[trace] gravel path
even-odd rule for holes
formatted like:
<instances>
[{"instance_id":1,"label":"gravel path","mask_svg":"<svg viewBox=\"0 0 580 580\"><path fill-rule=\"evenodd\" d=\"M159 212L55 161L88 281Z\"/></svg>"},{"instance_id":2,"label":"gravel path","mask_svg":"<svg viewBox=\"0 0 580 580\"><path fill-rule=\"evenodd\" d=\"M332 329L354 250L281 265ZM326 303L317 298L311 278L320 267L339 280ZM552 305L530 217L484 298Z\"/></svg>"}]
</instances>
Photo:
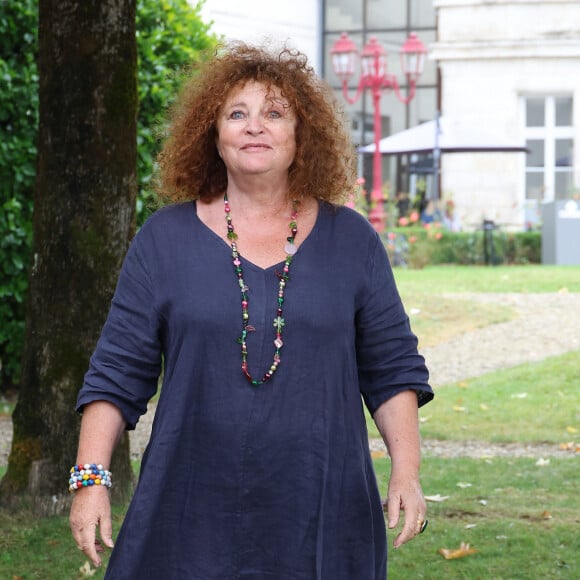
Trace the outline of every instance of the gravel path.
<instances>
[{"instance_id":1,"label":"gravel path","mask_svg":"<svg viewBox=\"0 0 580 580\"><path fill-rule=\"evenodd\" d=\"M442 385L474 377L503 368L515 366L528 361L534 361L576 350L580 352L580 293L563 293L553 294L450 294L445 297L487 303L499 303L513 308L519 314L514 320L488 326L482 329L461 335L435 347L426 348L422 351L430 368L432 385L436 388ZM550 445L495 445L476 441L446 442L424 440L423 445L424 456L454 457L459 456L479 457L510 456L542 458L553 456L571 457L577 455ZM137 459L141 456L149 436L154 410L152 407L131 435L132 456ZM6 465L12 433L12 426L9 416L0 415L0 465ZM370 446L373 451L384 452L384 447L381 440L370 440Z\"/></svg>"},{"instance_id":2,"label":"gravel path","mask_svg":"<svg viewBox=\"0 0 580 580\"><path fill-rule=\"evenodd\" d=\"M563 293L553 294L450 294L445 297L484 303L497 303L513 308L519 316L508 322L490 325L480 330L458 336L443 344L423 350L431 375L431 382L434 387L478 376L498 369L511 367L580 349L580 293Z\"/></svg>"}]
</instances>

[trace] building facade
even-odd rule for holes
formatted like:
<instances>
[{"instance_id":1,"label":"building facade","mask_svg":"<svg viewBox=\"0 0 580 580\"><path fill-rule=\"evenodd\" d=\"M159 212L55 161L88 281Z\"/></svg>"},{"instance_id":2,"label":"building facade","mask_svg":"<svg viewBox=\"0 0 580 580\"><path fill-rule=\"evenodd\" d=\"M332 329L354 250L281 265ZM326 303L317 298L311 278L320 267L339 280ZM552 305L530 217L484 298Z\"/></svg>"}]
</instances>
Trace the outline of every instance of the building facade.
<instances>
[{"instance_id":1,"label":"building facade","mask_svg":"<svg viewBox=\"0 0 580 580\"><path fill-rule=\"evenodd\" d=\"M580 151L575 145L580 140L580 3L576 0L433 0L438 16L438 40L431 47L431 57L437 61L441 71L442 113L470 125L477 124L501 135L526 142L529 154L455 154L442 157L442 194L454 199L467 224L474 224L486 217L508 228L521 229L538 224L541 219L542 202L569 199L578 193L580 186Z\"/></svg>"}]
</instances>

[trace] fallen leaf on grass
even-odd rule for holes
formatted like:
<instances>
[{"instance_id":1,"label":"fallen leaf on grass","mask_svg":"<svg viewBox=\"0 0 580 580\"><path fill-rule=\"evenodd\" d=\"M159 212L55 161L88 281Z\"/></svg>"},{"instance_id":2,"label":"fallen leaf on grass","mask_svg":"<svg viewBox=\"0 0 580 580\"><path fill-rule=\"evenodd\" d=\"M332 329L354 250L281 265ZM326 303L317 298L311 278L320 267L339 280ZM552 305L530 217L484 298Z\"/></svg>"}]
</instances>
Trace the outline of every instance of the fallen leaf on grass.
<instances>
[{"instance_id":1,"label":"fallen leaf on grass","mask_svg":"<svg viewBox=\"0 0 580 580\"><path fill-rule=\"evenodd\" d=\"M572 426L567 426L566 429L567 432L570 433L578 433L578 429Z\"/></svg>"},{"instance_id":2,"label":"fallen leaf on grass","mask_svg":"<svg viewBox=\"0 0 580 580\"><path fill-rule=\"evenodd\" d=\"M541 515L542 519L547 520L552 519L552 515L551 514L548 510L544 510Z\"/></svg>"},{"instance_id":3,"label":"fallen leaf on grass","mask_svg":"<svg viewBox=\"0 0 580 580\"><path fill-rule=\"evenodd\" d=\"M478 525L476 524L467 524L463 527L465 527L465 529L471 529L476 527Z\"/></svg>"},{"instance_id":4,"label":"fallen leaf on grass","mask_svg":"<svg viewBox=\"0 0 580 580\"><path fill-rule=\"evenodd\" d=\"M470 544L461 542L459 549L447 549L443 548L438 550L438 553L442 555L446 560L462 558L472 554L478 553L476 549L470 547Z\"/></svg>"},{"instance_id":5,"label":"fallen leaf on grass","mask_svg":"<svg viewBox=\"0 0 580 580\"><path fill-rule=\"evenodd\" d=\"M470 487L473 485L471 483L463 482L458 482L456 485L462 489Z\"/></svg>"},{"instance_id":6,"label":"fallen leaf on grass","mask_svg":"<svg viewBox=\"0 0 580 580\"><path fill-rule=\"evenodd\" d=\"M521 399L527 398L528 394L528 393L523 392L525 393L520 393L511 395L511 398L514 399L514 398Z\"/></svg>"},{"instance_id":7,"label":"fallen leaf on grass","mask_svg":"<svg viewBox=\"0 0 580 580\"><path fill-rule=\"evenodd\" d=\"M482 403L481 405L480 403L480 408L482 411L486 411L490 409L489 408L487 404Z\"/></svg>"},{"instance_id":8,"label":"fallen leaf on grass","mask_svg":"<svg viewBox=\"0 0 580 580\"><path fill-rule=\"evenodd\" d=\"M431 419L431 415L423 417L421 417L419 419L420 423L424 423L430 420Z\"/></svg>"},{"instance_id":9,"label":"fallen leaf on grass","mask_svg":"<svg viewBox=\"0 0 580 580\"><path fill-rule=\"evenodd\" d=\"M570 442L564 442L559 444L559 450L576 452L576 453L580 452L580 443Z\"/></svg>"},{"instance_id":10,"label":"fallen leaf on grass","mask_svg":"<svg viewBox=\"0 0 580 580\"><path fill-rule=\"evenodd\" d=\"M545 466L550 464L550 459L540 458L539 458L535 465L538 466Z\"/></svg>"},{"instance_id":11,"label":"fallen leaf on grass","mask_svg":"<svg viewBox=\"0 0 580 580\"><path fill-rule=\"evenodd\" d=\"M455 405L457 406L453 406L453 411L458 412L465 412L465 407L459 406Z\"/></svg>"},{"instance_id":12,"label":"fallen leaf on grass","mask_svg":"<svg viewBox=\"0 0 580 580\"><path fill-rule=\"evenodd\" d=\"M386 456L386 452L382 451L378 451L374 450L376 451L371 451L371 458L375 459L378 458L385 458Z\"/></svg>"},{"instance_id":13,"label":"fallen leaf on grass","mask_svg":"<svg viewBox=\"0 0 580 580\"><path fill-rule=\"evenodd\" d=\"M425 500L429 502L442 502L448 499L449 499L450 496L441 496L440 494L436 494L436 495L425 496Z\"/></svg>"}]
</instances>

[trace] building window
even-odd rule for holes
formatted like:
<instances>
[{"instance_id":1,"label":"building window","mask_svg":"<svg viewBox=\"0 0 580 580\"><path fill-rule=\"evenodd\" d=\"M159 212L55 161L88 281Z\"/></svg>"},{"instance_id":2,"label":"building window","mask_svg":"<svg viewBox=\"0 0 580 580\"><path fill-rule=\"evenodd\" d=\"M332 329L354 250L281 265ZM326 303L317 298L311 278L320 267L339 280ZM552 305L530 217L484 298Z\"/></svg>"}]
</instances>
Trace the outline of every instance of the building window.
<instances>
[{"instance_id":1,"label":"building window","mask_svg":"<svg viewBox=\"0 0 580 580\"><path fill-rule=\"evenodd\" d=\"M537 212L539 203L570 198L573 191L573 135L572 116L573 98L565 96L530 97L523 98L525 117L525 137L529 153L526 157L525 195L528 209ZM537 221L530 213L526 218L529 222Z\"/></svg>"},{"instance_id":2,"label":"building window","mask_svg":"<svg viewBox=\"0 0 580 580\"><path fill-rule=\"evenodd\" d=\"M359 1L345 0L327 0L325 3L325 29L328 31L340 31L345 30L349 31L363 28L363 2Z\"/></svg>"}]
</instances>

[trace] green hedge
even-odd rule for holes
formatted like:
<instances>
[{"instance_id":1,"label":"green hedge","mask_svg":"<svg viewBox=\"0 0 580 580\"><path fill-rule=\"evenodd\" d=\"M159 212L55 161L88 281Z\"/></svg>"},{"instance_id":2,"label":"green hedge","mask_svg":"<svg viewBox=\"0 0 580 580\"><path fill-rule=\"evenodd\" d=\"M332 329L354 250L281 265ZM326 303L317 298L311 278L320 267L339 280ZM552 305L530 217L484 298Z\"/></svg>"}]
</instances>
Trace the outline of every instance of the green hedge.
<instances>
[{"instance_id":1,"label":"green hedge","mask_svg":"<svg viewBox=\"0 0 580 580\"><path fill-rule=\"evenodd\" d=\"M410 227L406 228L395 228L383 235L384 242L394 266L407 266L413 268L421 268L428 265L452 264L467 265L532 264L541 263L541 233L536 231L532 232L518 232L508 233L497 230L486 232L479 230L472 232L450 232L437 228Z\"/></svg>"},{"instance_id":2,"label":"green hedge","mask_svg":"<svg viewBox=\"0 0 580 580\"><path fill-rule=\"evenodd\" d=\"M24 333L24 307L32 243L32 203L35 175L36 153L36 140L38 121L38 80L36 63L38 18L36 0L22 0L18 2L1 3L0 32L0 386L4 391L17 382L20 368L20 356Z\"/></svg>"},{"instance_id":3,"label":"green hedge","mask_svg":"<svg viewBox=\"0 0 580 580\"><path fill-rule=\"evenodd\" d=\"M511 233L506 235L506 250L505 254L506 262L512 264L526 264L541 263L542 243L540 232L531 232Z\"/></svg>"}]
</instances>

